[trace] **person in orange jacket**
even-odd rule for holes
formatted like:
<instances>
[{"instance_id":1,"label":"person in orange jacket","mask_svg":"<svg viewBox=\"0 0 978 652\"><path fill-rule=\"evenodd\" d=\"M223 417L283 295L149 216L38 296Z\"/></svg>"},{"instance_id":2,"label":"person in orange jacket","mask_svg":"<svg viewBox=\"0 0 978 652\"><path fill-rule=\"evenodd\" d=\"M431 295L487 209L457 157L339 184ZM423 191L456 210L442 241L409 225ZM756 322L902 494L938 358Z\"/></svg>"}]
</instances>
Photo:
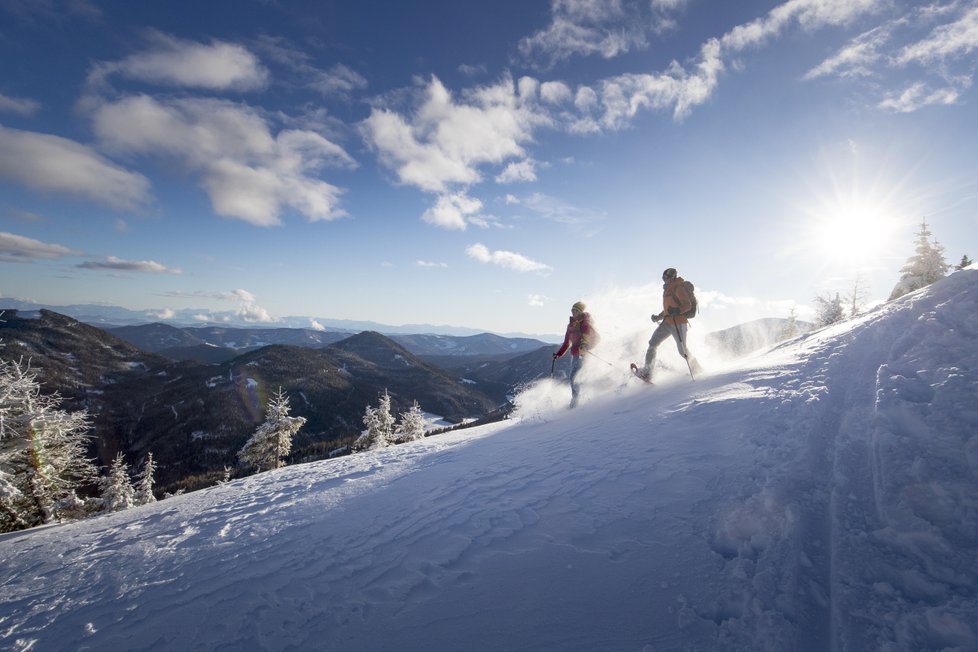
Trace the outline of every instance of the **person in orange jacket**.
<instances>
[{"instance_id":1,"label":"person in orange jacket","mask_svg":"<svg viewBox=\"0 0 978 652\"><path fill-rule=\"evenodd\" d=\"M659 324L653 333L646 352L644 367L636 370L636 374L651 383L658 346L670 337L674 337L680 355L689 362L691 373L699 374L700 366L689 352L687 339L688 319L684 316L692 307L692 300L675 268L668 268L663 271L663 310L651 317L652 321Z\"/></svg>"},{"instance_id":2,"label":"person in orange jacket","mask_svg":"<svg viewBox=\"0 0 978 652\"><path fill-rule=\"evenodd\" d=\"M577 377L583 365L583 358L597 343L599 337L584 303L578 300L571 308L571 314L562 345L553 355L554 360L560 358L570 349L572 360L570 380L572 395L570 407L575 407L579 401L580 386L577 381Z\"/></svg>"}]
</instances>

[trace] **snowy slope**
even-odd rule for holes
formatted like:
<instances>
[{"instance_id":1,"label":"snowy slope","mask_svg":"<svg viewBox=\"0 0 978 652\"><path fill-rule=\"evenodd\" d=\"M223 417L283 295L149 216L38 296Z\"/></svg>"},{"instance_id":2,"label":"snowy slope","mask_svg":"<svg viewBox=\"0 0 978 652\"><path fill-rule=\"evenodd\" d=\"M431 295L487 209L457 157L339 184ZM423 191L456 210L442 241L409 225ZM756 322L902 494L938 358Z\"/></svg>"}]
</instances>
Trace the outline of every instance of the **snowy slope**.
<instances>
[{"instance_id":1,"label":"snowy slope","mask_svg":"<svg viewBox=\"0 0 978 652\"><path fill-rule=\"evenodd\" d=\"M967 270L853 322L808 335L693 383L678 375L651 389L632 383L571 411L550 407L566 403L566 388L541 385L526 392L516 419L348 458L290 467L95 520L0 537L0 649L23 650L976 650L978 640L978 271Z\"/></svg>"}]
</instances>

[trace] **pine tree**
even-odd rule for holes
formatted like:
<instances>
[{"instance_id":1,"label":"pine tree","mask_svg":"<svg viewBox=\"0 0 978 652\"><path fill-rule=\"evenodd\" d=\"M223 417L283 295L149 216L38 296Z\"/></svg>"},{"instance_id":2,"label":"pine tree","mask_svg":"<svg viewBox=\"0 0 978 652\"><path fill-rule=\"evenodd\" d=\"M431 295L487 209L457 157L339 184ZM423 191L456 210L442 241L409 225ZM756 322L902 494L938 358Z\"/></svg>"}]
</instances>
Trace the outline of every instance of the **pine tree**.
<instances>
[{"instance_id":1,"label":"pine tree","mask_svg":"<svg viewBox=\"0 0 978 652\"><path fill-rule=\"evenodd\" d=\"M778 334L778 341L790 339L798 335L799 330L797 323L796 307L792 306L787 319L781 328Z\"/></svg>"},{"instance_id":2,"label":"pine tree","mask_svg":"<svg viewBox=\"0 0 978 652\"><path fill-rule=\"evenodd\" d=\"M816 314L815 323L816 329L844 320L844 311L841 299L837 292L834 299L824 296L819 296L815 297L815 305Z\"/></svg>"},{"instance_id":3,"label":"pine tree","mask_svg":"<svg viewBox=\"0 0 978 652\"><path fill-rule=\"evenodd\" d=\"M135 492L128 471L128 467L121 452L119 452L113 462L108 475L100 481L102 489L101 496L104 511L116 512L131 508L135 505Z\"/></svg>"},{"instance_id":4,"label":"pine tree","mask_svg":"<svg viewBox=\"0 0 978 652\"><path fill-rule=\"evenodd\" d=\"M945 276L949 268L944 259L944 248L935 241L931 241L931 233L925 220L922 220L920 229L917 234L917 241L914 255L910 257L901 270L901 277L891 293L888 300L892 300L931 284Z\"/></svg>"},{"instance_id":5,"label":"pine tree","mask_svg":"<svg viewBox=\"0 0 978 652\"><path fill-rule=\"evenodd\" d=\"M391 399L386 388L380 398L378 407L367 406L363 419L366 429L353 444L354 450L363 450L386 447L393 443L394 429L395 420L391 413Z\"/></svg>"},{"instance_id":6,"label":"pine tree","mask_svg":"<svg viewBox=\"0 0 978 652\"><path fill-rule=\"evenodd\" d=\"M97 478L97 469L86 456L88 441L88 415L84 412L68 412L60 409L61 400L58 395L42 395L36 377L22 363L0 360L0 506L0 531L10 531L56 521L76 515L80 501L76 494L76 488Z\"/></svg>"},{"instance_id":7,"label":"pine tree","mask_svg":"<svg viewBox=\"0 0 978 652\"><path fill-rule=\"evenodd\" d=\"M246 465L256 467L259 471L283 467L283 459L291 452L292 438L306 421L305 417L289 417L290 408L288 399L280 386L278 392L269 402L266 419L238 453L239 460Z\"/></svg>"},{"instance_id":8,"label":"pine tree","mask_svg":"<svg viewBox=\"0 0 978 652\"><path fill-rule=\"evenodd\" d=\"M861 314L867 291L863 278L860 274L857 274L850 292L846 298L849 310L848 318L853 318Z\"/></svg>"},{"instance_id":9,"label":"pine tree","mask_svg":"<svg viewBox=\"0 0 978 652\"><path fill-rule=\"evenodd\" d=\"M401 443L420 439L424 437L426 423L424 415L417 401L416 400L408 411L401 413L399 421L395 429L393 439L394 443Z\"/></svg>"},{"instance_id":10,"label":"pine tree","mask_svg":"<svg viewBox=\"0 0 978 652\"><path fill-rule=\"evenodd\" d=\"M142 472L140 475L138 483L135 488L135 505L141 505L150 504L156 502L156 498L153 492L155 468L155 464L151 451L147 455Z\"/></svg>"},{"instance_id":11,"label":"pine tree","mask_svg":"<svg viewBox=\"0 0 978 652\"><path fill-rule=\"evenodd\" d=\"M974 263L966 254L962 256L961 262L957 265L955 269L960 271L968 267Z\"/></svg>"}]
</instances>

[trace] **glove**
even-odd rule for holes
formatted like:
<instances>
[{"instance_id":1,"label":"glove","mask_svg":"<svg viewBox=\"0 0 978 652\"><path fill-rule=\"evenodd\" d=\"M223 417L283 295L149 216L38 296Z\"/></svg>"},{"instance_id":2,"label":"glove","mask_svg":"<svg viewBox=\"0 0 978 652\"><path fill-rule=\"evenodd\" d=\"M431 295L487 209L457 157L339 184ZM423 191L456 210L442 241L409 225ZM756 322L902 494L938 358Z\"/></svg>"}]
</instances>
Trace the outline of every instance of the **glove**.
<instances>
[{"instance_id":1,"label":"glove","mask_svg":"<svg viewBox=\"0 0 978 652\"><path fill-rule=\"evenodd\" d=\"M553 357L553 360L557 360L560 356L555 352L552 357Z\"/></svg>"},{"instance_id":2,"label":"glove","mask_svg":"<svg viewBox=\"0 0 978 652\"><path fill-rule=\"evenodd\" d=\"M661 314L655 314L651 316L652 321L655 323L659 323L663 318Z\"/></svg>"},{"instance_id":3,"label":"glove","mask_svg":"<svg viewBox=\"0 0 978 652\"><path fill-rule=\"evenodd\" d=\"M679 315L681 310L677 307L670 307L668 310L668 314L671 315Z\"/></svg>"}]
</instances>

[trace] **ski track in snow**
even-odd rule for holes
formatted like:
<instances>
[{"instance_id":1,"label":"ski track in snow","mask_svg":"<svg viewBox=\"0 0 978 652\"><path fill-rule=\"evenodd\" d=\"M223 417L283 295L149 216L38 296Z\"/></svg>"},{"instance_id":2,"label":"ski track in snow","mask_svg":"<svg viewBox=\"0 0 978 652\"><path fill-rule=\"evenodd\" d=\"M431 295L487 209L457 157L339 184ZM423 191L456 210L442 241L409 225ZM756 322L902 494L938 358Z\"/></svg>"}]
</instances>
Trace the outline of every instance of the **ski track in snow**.
<instances>
[{"instance_id":1,"label":"ski track in snow","mask_svg":"<svg viewBox=\"0 0 978 652\"><path fill-rule=\"evenodd\" d=\"M948 278L945 294L919 293L906 302L801 338L695 382L669 377L652 389L632 385L569 411L538 402L506 422L344 458L286 468L95 520L0 537L0 647L16 650L307 650L311 649L650 650L978 650L975 616L978 611L978 488L978 336L973 275Z\"/></svg>"}]
</instances>

